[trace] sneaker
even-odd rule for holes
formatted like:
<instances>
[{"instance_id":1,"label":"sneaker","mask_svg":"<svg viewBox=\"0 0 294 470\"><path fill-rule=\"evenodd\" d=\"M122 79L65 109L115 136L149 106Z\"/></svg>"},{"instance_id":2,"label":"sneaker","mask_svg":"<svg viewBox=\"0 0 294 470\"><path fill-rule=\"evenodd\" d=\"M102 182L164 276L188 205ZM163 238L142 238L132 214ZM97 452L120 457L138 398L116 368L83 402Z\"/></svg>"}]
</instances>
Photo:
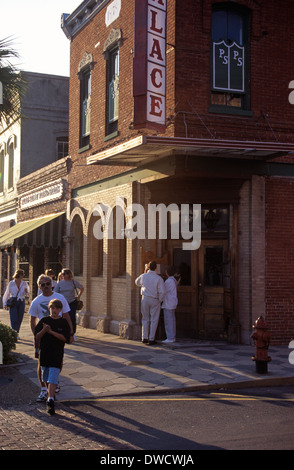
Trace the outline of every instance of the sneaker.
<instances>
[{"instance_id":1,"label":"sneaker","mask_svg":"<svg viewBox=\"0 0 294 470\"><path fill-rule=\"evenodd\" d=\"M163 340L162 343L174 343L175 341L176 340L172 340L166 339L167 340Z\"/></svg>"},{"instance_id":2,"label":"sneaker","mask_svg":"<svg viewBox=\"0 0 294 470\"><path fill-rule=\"evenodd\" d=\"M53 415L55 414L55 406L54 401L55 400L52 399L48 400L46 406L46 410L48 414Z\"/></svg>"},{"instance_id":3,"label":"sneaker","mask_svg":"<svg viewBox=\"0 0 294 470\"><path fill-rule=\"evenodd\" d=\"M41 402L46 401L48 393L47 390L41 390L41 391L36 401L39 402Z\"/></svg>"},{"instance_id":4,"label":"sneaker","mask_svg":"<svg viewBox=\"0 0 294 470\"><path fill-rule=\"evenodd\" d=\"M142 343L147 344L148 343L148 339L144 339L143 338Z\"/></svg>"},{"instance_id":5,"label":"sneaker","mask_svg":"<svg viewBox=\"0 0 294 470\"><path fill-rule=\"evenodd\" d=\"M60 391L60 385L59 383L56 387L55 393L59 393Z\"/></svg>"}]
</instances>

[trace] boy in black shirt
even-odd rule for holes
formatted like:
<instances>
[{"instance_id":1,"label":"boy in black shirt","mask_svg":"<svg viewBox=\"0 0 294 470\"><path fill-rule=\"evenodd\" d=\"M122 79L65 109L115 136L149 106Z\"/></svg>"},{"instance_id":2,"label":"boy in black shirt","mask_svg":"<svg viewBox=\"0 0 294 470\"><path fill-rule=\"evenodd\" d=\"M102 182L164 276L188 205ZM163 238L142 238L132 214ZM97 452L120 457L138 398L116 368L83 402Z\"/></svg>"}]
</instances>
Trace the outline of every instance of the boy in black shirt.
<instances>
[{"instance_id":1,"label":"boy in black shirt","mask_svg":"<svg viewBox=\"0 0 294 470\"><path fill-rule=\"evenodd\" d=\"M54 404L54 398L63 359L65 342L70 343L70 328L68 322L59 315L62 309L62 303L59 299L54 299L49 302L48 307L50 311L50 316L44 317L40 320L35 328L35 336L40 346L40 364L42 368L43 381L47 383L48 391L47 412L52 415L55 413Z\"/></svg>"}]
</instances>

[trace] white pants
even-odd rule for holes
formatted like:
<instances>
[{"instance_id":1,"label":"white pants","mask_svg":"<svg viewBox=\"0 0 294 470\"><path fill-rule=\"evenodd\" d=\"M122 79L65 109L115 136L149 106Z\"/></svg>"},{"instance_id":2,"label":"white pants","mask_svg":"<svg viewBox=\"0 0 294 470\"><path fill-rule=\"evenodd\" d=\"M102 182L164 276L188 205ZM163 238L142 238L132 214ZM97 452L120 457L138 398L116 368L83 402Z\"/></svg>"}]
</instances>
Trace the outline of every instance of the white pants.
<instances>
[{"instance_id":1,"label":"white pants","mask_svg":"<svg viewBox=\"0 0 294 470\"><path fill-rule=\"evenodd\" d=\"M149 341L154 341L159 320L161 307L161 304L158 299L152 298L153 297L142 296L141 306L142 318L142 339L149 339Z\"/></svg>"},{"instance_id":2,"label":"white pants","mask_svg":"<svg viewBox=\"0 0 294 470\"><path fill-rule=\"evenodd\" d=\"M175 310L168 309L164 309L164 323L166 335L168 340L170 340L175 341L176 337L176 323Z\"/></svg>"}]
</instances>

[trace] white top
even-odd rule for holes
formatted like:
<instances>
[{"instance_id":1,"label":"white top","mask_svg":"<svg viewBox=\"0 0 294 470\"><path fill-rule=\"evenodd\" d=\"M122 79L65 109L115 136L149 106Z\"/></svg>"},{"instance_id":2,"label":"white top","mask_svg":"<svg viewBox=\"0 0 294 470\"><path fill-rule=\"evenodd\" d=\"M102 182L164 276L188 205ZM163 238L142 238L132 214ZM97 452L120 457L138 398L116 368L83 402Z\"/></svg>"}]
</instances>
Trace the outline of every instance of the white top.
<instances>
[{"instance_id":1,"label":"white top","mask_svg":"<svg viewBox=\"0 0 294 470\"><path fill-rule=\"evenodd\" d=\"M63 304L63 308L60 313L60 316L70 311L70 308L67 301L66 300L63 295L59 294L60 293L52 292L54 293L50 296L45 296L41 294L32 301L28 314L34 317L38 317L40 321L41 318L49 316L50 314L48 307L50 300L56 299L61 300L62 304Z\"/></svg>"},{"instance_id":2,"label":"white top","mask_svg":"<svg viewBox=\"0 0 294 470\"><path fill-rule=\"evenodd\" d=\"M7 301L10 296L12 297L16 297L20 300L24 300L25 296L25 295L29 293L29 287L27 283L27 282L22 280L20 284L20 288L19 289L15 281L16 280L11 280L13 281L10 281L7 287L3 296L3 306L6 306Z\"/></svg>"},{"instance_id":3,"label":"white top","mask_svg":"<svg viewBox=\"0 0 294 470\"><path fill-rule=\"evenodd\" d=\"M165 286L166 294L163 301L162 308L173 310L176 309L178 303L177 292L177 284L176 279L172 276L165 281Z\"/></svg>"},{"instance_id":4,"label":"white top","mask_svg":"<svg viewBox=\"0 0 294 470\"><path fill-rule=\"evenodd\" d=\"M163 279L154 271L150 270L148 272L141 275L134 281L137 286L141 286L141 294L145 296L155 298L162 302L165 294L165 287Z\"/></svg>"}]
</instances>

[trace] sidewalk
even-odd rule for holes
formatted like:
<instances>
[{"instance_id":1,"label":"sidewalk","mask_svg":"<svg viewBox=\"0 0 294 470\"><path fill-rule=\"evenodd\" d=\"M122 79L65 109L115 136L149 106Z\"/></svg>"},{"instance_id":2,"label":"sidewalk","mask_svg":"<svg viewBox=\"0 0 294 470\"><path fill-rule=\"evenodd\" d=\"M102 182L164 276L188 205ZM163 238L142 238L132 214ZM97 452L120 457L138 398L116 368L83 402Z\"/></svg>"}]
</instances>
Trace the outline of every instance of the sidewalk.
<instances>
[{"instance_id":1,"label":"sidewalk","mask_svg":"<svg viewBox=\"0 0 294 470\"><path fill-rule=\"evenodd\" d=\"M64 365L60 378L61 391L58 396L58 401L65 401L131 394L160 393L169 391L251 387L265 385L294 384L294 366L289 363L288 357L291 350L286 346L270 346L269 353L272 359L268 366L268 374L258 375L251 357L254 353L254 346L192 340L188 341L180 341L170 345L163 345L159 343L155 346L149 346L138 341L126 340L111 334L103 334L93 330L78 327L76 341L71 345L65 345ZM15 353L18 362L12 366L0 366L0 377L9 375L8 368L16 368L23 376L24 382L31 381L37 387L39 386L36 374L37 362L35 358L31 331L29 325L29 315L25 315ZM0 322L9 325L9 313L0 309Z\"/></svg>"}]
</instances>

